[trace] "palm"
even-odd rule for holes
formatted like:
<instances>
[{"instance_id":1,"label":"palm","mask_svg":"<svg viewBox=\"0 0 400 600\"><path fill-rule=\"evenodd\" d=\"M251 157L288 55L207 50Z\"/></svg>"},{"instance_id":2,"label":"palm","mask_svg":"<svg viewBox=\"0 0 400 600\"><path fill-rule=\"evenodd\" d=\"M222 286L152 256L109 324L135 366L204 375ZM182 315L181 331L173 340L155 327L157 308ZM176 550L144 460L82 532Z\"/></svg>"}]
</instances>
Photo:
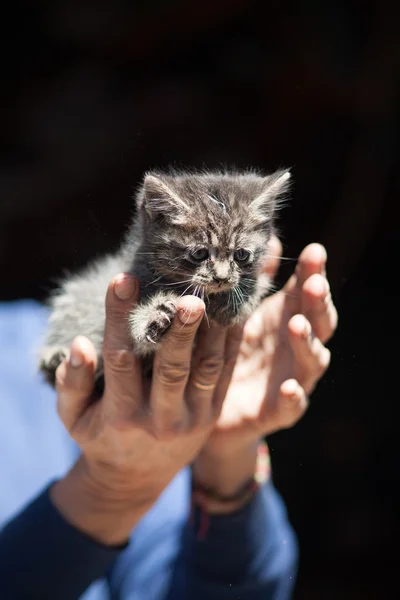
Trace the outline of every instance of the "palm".
<instances>
[{"instance_id":1,"label":"palm","mask_svg":"<svg viewBox=\"0 0 400 600\"><path fill-rule=\"evenodd\" d=\"M282 291L265 300L246 325L236 365L220 418L215 431L215 435L236 433L242 437L246 429L254 435L254 430L260 430L260 434L264 434L265 424L263 418L267 408L271 408L270 404L277 396L280 385L287 379L295 376L293 356L288 337L288 323L290 319L300 308L298 299L292 297L289 302Z\"/></svg>"},{"instance_id":2,"label":"palm","mask_svg":"<svg viewBox=\"0 0 400 600\"><path fill-rule=\"evenodd\" d=\"M337 313L330 297L328 284L324 276L326 260L326 251L317 244L311 244L304 249L299 258L296 270L282 290L265 300L245 325L237 361L220 416L207 445L218 450L231 447L231 443L241 445L255 440L281 428L293 425L304 412L307 404L306 395L310 394L329 364L330 351L322 345L333 335L337 322ZM273 276L278 264L270 264L269 274ZM311 332L312 328L316 338L310 340L304 331ZM274 254L280 254L279 242L274 240L278 247Z\"/></svg>"}]
</instances>

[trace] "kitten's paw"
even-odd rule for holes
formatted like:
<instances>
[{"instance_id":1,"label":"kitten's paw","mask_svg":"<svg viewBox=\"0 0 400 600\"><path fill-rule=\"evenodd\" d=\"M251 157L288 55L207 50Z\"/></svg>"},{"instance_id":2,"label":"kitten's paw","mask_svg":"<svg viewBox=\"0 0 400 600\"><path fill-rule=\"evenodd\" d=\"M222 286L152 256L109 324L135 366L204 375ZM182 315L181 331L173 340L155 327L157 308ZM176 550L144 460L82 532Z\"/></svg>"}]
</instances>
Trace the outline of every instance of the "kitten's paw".
<instances>
[{"instance_id":1,"label":"kitten's paw","mask_svg":"<svg viewBox=\"0 0 400 600\"><path fill-rule=\"evenodd\" d=\"M136 353L142 356L154 353L162 339L170 327L177 310L176 304L171 300L165 300L153 305L139 308L132 312L130 319L131 331Z\"/></svg>"},{"instance_id":2,"label":"kitten's paw","mask_svg":"<svg viewBox=\"0 0 400 600\"><path fill-rule=\"evenodd\" d=\"M168 301L162 304L161 304L155 308L155 313L152 320L149 320L146 326L146 338L149 343L157 345L163 336L169 328L176 313L176 306L172 301Z\"/></svg>"},{"instance_id":3,"label":"kitten's paw","mask_svg":"<svg viewBox=\"0 0 400 600\"><path fill-rule=\"evenodd\" d=\"M39 368L43 373L46 379L50 385L55 386L55 374L58 367L61 364L68 354L68 350L66 348L46 347L41 352L39 364Z\"/></svg>"}]
</instances>

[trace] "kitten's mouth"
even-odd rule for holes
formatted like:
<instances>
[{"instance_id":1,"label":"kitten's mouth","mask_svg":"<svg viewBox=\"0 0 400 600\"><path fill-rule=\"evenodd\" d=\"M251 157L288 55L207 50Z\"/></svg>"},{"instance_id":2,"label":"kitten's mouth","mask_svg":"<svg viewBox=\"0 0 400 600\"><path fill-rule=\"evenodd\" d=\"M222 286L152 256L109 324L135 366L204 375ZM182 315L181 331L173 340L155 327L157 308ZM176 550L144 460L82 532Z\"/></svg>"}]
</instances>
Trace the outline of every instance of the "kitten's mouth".
<instances>
[{"instance_id":1,"label":"kitten's mouth","mask_svg":"<svg viewBox=\"0 0 400 600\"><path fill-rule=\"evenodd\" d=\"M233 286L231 284L223 283L211 283L206 286L206 289L207 293L212 294L216 294L224 292L231 290Z\"/></svg>"}]
</instances>

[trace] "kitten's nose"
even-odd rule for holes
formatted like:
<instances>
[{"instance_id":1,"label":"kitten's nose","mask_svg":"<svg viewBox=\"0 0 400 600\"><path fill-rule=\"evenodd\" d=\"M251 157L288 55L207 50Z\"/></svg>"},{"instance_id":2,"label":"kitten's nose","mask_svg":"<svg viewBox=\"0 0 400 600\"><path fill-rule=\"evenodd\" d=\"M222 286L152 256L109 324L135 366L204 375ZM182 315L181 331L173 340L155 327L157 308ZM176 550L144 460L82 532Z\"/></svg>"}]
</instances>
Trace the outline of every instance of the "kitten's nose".
<instances>
[{"instance_id":1,"label":"kitten's nose","mask_svg":"<svg viewBox=\"0 0 400 600\"><path fill-rule=\"evenodd\" d=\"M221 284L227 281L230 273L230 269L229 262L225 260L216 260L214 265L213 272L213 278L215 283Z\"/></svg>"}]
</instances>

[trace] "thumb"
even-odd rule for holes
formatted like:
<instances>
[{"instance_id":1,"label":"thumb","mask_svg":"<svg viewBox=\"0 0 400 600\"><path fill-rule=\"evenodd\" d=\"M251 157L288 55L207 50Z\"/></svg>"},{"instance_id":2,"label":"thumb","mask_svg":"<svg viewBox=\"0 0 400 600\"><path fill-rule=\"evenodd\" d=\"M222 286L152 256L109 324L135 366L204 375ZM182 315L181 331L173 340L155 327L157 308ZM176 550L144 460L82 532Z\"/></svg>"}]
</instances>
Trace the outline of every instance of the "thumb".
<instances>
[{"instance_id":1,"label":"thumb","mask_svg":"<svg viewBox=\"0 0 400 600\"><path fill-rule=\"evenodd\" d=\"M91 402L91 397L94 387L94 376L97 364L97 355L92 343L86 337L78 336L72 343L69 355L60 365L56 372L56 388L58 395L57 410L62 421L67 430L71 431L78 420Z\"/></svg>"},{"instance_id":2,"label":"thumb","mask_svg":"<svg viewBox=\"0 0 400 600\"><path fill-rule=\"evenodd\" d=\"M308 400L304 390L300 384L294 379L288 379L281 384L279 389L277 398L272 402L267 400L263 414L263 420L266 425L264 435L269 435L279 430L291 427L303 416L308 406Z\"/></svg>"}]
</instances>

